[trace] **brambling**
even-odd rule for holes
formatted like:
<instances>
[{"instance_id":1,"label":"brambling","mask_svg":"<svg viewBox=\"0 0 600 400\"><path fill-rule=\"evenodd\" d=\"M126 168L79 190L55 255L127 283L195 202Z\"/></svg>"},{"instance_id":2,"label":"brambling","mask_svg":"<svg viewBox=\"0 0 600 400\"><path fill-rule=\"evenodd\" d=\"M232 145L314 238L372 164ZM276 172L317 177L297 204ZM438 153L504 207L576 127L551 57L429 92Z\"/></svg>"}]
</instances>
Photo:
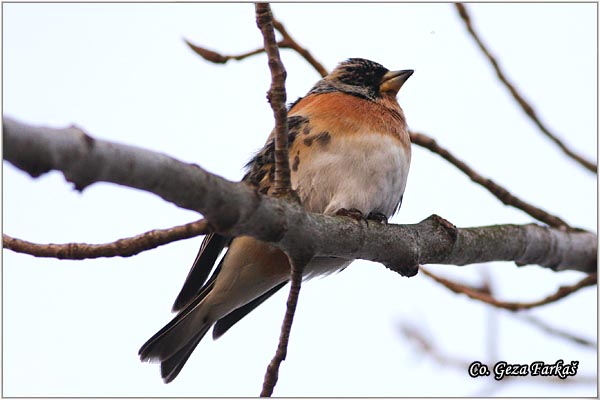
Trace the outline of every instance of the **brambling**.
<instances>
[{"instance_id":1,"label":"brambling","mask_svg":"<svg viewBox=\"0 0 600 400\"><path fill-rule=\"evenodd\" d=\"M346 215L356 218L384 222L400 208L409 170L411 155L410 140L404 115L396 99L398 91L412 74L412 70L390 71L379 64L365 59L352 58L341 63L328 75L316 83L306 96L291 104L288 113L289 141L289 156L292 188L297 192L306 211L331 215ZM214 324L213 338L218 338L237 322L284 286L290 278L290 266L286 255L276 247L247 236L230 238L214 233L205 237L191 269L173 307L176 317L144 344L139 351L141 361L161 362L161 375L166 384L177 376L200 341ZM274 133L270 134L265 146L249 161L243 181L265 195L274 190ZM317 257L304 268L304 278L326 275L346 268L353 260L330 257ZM207 282L208 276L221 252L228 245L228 250Z\"/></svg>"}]
</instances>

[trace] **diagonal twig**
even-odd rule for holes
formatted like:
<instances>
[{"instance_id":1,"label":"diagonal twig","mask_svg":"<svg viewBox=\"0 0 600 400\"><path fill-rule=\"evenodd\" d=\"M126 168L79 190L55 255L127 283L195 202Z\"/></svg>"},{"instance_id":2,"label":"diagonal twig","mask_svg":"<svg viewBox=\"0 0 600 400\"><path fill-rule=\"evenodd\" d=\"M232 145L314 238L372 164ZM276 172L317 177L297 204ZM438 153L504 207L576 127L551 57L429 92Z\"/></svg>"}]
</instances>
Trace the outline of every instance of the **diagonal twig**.
<instances>
[{"instance_id":1,"label":"diagonal twig","mask_svg":"<svg viewBox=\"0 0 600 400\"><path fill-rule=\"evenodd\" d=\"M311 65L312 65L319 74L324 78L328 73L327 69L318 61L314 57L308 50L297 43L287 31L283 24L279 21L273 18L273 24L275 28L283 36L280 47L290 48L294 50L301 56Z\"/></svg>"},{"instance_id":2,"label":"diagonal twig","mask_svg":"<svg viewBox=\"0 0 600 400\"><path fill-rule=\"evenodd\" d=\"M561 140L553 133L542 122L531 105L527 102L508 79L500 67L498 62L488 49L481 39L475 31L472 25L470 16L465 6L460 3L455 3L456 8L468 31L475 41L480 49L484 54L492 65L500 81L507 87L511 94L523 110L538 127L544 135L545 135L553 142L567 155L576 161L591 172L597 173L597 165L581 156L572 150Z\"/></svg>"},{"instance_id":3,"label":"diagonal twig","mask_svg":"<svg viewBox=\"0 0 600 400\"><path fill-rule=\"evenodd\" d=\"M570 226L560 218L526 202L513 195L507 190L490 179L483 177L462 161L453 155L447 150L439 145L434 139L421 133L410 131L411 143L419 145L439 155L455 166L464 173L474 182L484 187L500 200L503 204L510 205L523 211L539 221L543 222L553 227L566 229Z\"/></svg>"},{"instance_id":4,"label":"diagonal twig","mask_svg":"<svg viewBox=\"0 0 600 400\"><path fill-rule=\"evenodd\" d=\"M536 327L540 329L548 334L555 336L588 348L597 349L598 345L596 341L591 340L581 337L569 332L564 331L555 327L551 326L542 320L532 315L519 313L514 313L513 316L517 318L527 322Z\"/></svg>"},{"instance_id":5,"label":"diagonal twig","mask_svg":"<svg viewBox=\"0 0 600 400\"><path fill-rule=\"evenodd\" d=\"M3 244L4 248L38 257L46 257L62 259L78 260L105 257L127 257L176 241L210 233L212 230L207 220L202 220L166 229L158 229L150 231L128 238L120 239L111 243L101 244L72 243L62 244L39 244L33 243L3 234Z\"/></svg>"},{"instance_id":6,"label":"diagonal twig","mask_svg":"<svg viewBox=\"0 0 600 400\"><path fill-rule=\"evenodd\" d=\"M466 359L462 359L444 353L435 343L436 342L427 336L423 330L416 325L407 321L401 321L398 327L401 334L403 335L415 345L415 349L424 354L431 356L436 362L445 367L453 367L463 370L467 370L472 361Z\"/></svg>"},{"instance_id":7,"label":"diagonal twig","mask_svg":"<svg viewBox=\"0 0 600 400\"><path fill-rule=\"evenodd\" d=\"M277 44L279 48L291 49L295 51L307 61L323 77L328 74L327 69L311 54L309 50L299 44L289 33L281 22L273 18L273 27L282 35L282 39ZM195 52L207 61L219 64L223 64L231 60L235 60L239 61L252 56L265 52L265 48L263 47L237 55L224 55L193 43L184 39L187 45Z\"/></svg>"},{"instance_id":8,"label":"diagonal twig","mask_svg":"<svg viewBox=\"0 0 600 400\"><path fill-rule=\"evenodd\" d=\"M275 354L268 366L266 372L260 397L268 397L272 396L274 388L278 380L279 368L282 362L286 359L289 340L293 320L298 302L299 295L301 287L302 277L303 271L310 259L305 257L298 258L294 257L288 257L291 267L291 286L286 305L286 311L280 335L278 346Z\"/></svg>"},{"instance_id":9,"label":"diagonal twig","mask_svg":"<svg viewBox=\"0 0 600 400\"><path fill-rule=\"evenodd\" d=\"M458 294L464 294L470 298L489 304L493 306L511 311L516 311L534 308L552 303L564 298L581 289L588 286L597 285L597 273L590 274L575 284L567 286L562 286L554 293L536 301L530 302L511 302L498 300L489 294L475 289L467 285L456 282L436 275L421 267L420 269L423 273L452 291Z\"/></svg>"}]
</instances>

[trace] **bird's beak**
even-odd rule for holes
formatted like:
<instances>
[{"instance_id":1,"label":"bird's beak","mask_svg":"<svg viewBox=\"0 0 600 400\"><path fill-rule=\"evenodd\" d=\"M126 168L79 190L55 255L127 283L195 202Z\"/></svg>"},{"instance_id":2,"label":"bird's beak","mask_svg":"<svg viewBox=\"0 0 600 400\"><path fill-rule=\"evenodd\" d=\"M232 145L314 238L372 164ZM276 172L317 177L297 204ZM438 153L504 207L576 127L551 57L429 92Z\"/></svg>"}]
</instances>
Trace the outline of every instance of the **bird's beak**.
<instances>
[{"instance_id":1,"label":"bird's beak","mask_svg":"<svg viewBox=\"0 0 600 400\"><path fill-rule=\"evenodd\" d=\"M382 79L382 83L380 85L379 90L381 93L386 92L392 92L395 96L406 81L414 72L414 70L401 70L399 71L390 71L385 74Z\"/></svg>"}]
</instances>

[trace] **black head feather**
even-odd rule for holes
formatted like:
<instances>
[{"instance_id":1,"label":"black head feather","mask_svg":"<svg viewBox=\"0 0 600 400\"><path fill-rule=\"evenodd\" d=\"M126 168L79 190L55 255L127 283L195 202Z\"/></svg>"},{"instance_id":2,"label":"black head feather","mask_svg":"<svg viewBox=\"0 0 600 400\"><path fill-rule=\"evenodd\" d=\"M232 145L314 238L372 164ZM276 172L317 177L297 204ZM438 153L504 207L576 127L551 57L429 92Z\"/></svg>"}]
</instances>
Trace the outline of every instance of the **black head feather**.
<instances>
[{"instance_id":1,"label":"black head feather","mask_svg":"<svg viewBox=\"0 0 600 400\"><path fill-rule=\"evenodd\" d=\"M328 93L326 92L340 91L366 99L375 100L380 96L379 87L383 77L389 70L380 64L366 59L358 58L351 58L339 64L329 75L328 75L317 83L308 94Z\"/></svg>"}]
</instances>

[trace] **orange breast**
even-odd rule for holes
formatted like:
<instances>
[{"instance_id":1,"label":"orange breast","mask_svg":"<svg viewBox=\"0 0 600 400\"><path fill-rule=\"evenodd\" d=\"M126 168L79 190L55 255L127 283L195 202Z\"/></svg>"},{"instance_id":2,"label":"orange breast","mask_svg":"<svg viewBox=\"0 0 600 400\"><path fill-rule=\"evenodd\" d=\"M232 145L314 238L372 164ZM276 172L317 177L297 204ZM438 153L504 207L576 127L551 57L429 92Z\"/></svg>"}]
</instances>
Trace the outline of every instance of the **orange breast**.
<instances>
[{"instance_id":1,"label":"orange breast","mask_svg":"<svg viewBox=\"0 0 600 400\"><path fill-rule=\"evenodd\" d=\"M289 115L300 115L310 118L311 136L324 132L328 132L334 137L338 135L375 134L388 135L400 141L404 148L410 145L403 114L395 99L385 97L376 102L339 92L328 93L308 96L300 101L290 110Z\"/></svg>"}]
</instances>

